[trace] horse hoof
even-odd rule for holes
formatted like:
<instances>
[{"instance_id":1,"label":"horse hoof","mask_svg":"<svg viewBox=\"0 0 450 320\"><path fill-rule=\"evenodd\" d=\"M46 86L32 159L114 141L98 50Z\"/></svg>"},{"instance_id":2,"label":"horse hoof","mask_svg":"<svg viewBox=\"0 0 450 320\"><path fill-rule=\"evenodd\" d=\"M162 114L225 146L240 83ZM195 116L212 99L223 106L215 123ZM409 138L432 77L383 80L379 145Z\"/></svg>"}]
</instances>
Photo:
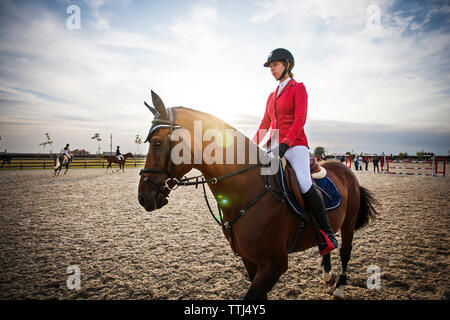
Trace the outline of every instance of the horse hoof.
<instances>
[{"instance_id":1,"label":"horse hoof","mask_svg":"<svg viewBox=\"0 0 450 320\"><path fill-rule=\"evenodd\" d=\"M336 300L345 300L344 293L344 286L341 286L337 287L333 294L333 299Z\"/></svg>"},{"instance_id":2,"label":"horse hoof","mask_svg":"<svg viewBox=\"0 0 450 320\"><path fill-rule=\"evenodd\" d=\"M338 295L334 294L333 296L333 300L339 300L337 301L345 300L345 297L343 296Z\"/></svg>"},{"instance_id":3,"label":"horse hoof","mask_svg":"<svg viewBox=\"0 0 450 320\"><path fill-rule=\"evenodd\" d=\"M330 280L324 282L330 287L334 286L335 282L335 278L334 274L332 274Z\"/></svg>"}]
</instances>

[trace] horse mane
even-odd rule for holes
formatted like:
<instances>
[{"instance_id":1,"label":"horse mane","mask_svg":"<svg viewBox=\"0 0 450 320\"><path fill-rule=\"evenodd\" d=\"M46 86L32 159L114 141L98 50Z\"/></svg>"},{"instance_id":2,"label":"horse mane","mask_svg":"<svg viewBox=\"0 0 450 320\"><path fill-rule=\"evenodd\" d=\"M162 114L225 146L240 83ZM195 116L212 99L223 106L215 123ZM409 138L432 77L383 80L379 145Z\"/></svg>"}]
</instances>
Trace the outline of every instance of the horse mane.
<instances>
[{"instance_id":1,"label":"horse mane","mask_svg":"<svg viewBox=\"0 0 450 320\"><path fill-rule=\"evenodd\" d=\"M253 141L237 129L231 125L216 116L213 115L206 112L194 109L181 106L177 106L179 107L175 107L175 109L180 110L185 110L193 113L200 116L206 120L214 123L214 128L219 127L219 129L224 129L222 130L228 129L232 129L242 135L247 139L251 141ZM219 123L221 125L216 125Z\"/></svg>"}]
</instances>

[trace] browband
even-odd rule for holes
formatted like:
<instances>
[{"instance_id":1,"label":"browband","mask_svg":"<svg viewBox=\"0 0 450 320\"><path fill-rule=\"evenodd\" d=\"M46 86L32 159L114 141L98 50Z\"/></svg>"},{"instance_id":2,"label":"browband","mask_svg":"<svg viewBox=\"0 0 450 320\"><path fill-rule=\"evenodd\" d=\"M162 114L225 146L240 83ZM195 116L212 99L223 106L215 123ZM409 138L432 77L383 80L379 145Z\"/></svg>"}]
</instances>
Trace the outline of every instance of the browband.
<instances>
[{"instance_id":1,"label":"browband","mask_svg":"<svg viewBox=\"0 0 450 320\"><path fill-rule=\"evenodd\" d=\"M163 119L155 118L152 122L152 126L144 143L148 142L154 132L162 128L168 128L172 133L173 129L176 129L181 128L181 126L175 123L176 115L176 109L172 108L168 108L167 111L168 111L169 119Z\"/></svg>"}]
</instances>

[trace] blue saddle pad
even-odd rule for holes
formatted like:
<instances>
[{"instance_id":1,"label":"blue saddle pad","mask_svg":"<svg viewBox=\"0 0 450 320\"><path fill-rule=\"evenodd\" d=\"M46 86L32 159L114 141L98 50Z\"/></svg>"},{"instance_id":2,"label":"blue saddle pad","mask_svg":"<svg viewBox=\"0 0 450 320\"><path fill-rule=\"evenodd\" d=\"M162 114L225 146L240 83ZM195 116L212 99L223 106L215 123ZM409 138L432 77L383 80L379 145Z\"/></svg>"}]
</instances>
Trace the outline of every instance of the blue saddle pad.
<instances>
[{"instance_id":1,"label":"blue saddle pad","mask_svg":"<svg viewBox=\"0 0 450 320\"><path fill-rule=\"evenodd\" d=\"M321 179L314 179L317 186L318 191L322 194L326 210L329 211L337 209L341 204L342 199L339 191L333 182L327 176ZM283 194L289 206L294 213L300 216L304 215L304 209L300 207L296 200L294 195L290 191L287 184L285 177L285 173L282 166L281 161L279 165L280 169L279 171Z\"/></svg>"}]
</instances>

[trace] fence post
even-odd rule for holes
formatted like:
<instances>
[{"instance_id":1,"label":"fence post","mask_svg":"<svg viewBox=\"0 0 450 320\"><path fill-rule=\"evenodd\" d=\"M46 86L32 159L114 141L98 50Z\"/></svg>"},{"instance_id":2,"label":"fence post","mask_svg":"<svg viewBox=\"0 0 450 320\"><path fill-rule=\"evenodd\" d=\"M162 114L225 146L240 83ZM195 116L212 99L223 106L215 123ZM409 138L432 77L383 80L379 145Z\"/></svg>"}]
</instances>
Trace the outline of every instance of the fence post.
<instances>
[{"instance_id":1,"label":"fence post","mask_svg":"<svg viewBox=\"0 0 450 320\"><path fill-rule=\"evenodd\" d=\"M445 156L443 159L443 175L445 178L446 166L447 159Z\"/></svg>"},{"instance_id":2,"label":"fence post","mask_svg":"<svg viewBox=\"0 0 450 320\"><path fill-rule=\"evenodd\" d=\"M22 163L22 159L20 159L20 170L24 169L23 168Z\"/></svg>"},{"instance_id":3,"label":"fence post","mask_svg":"<svg viewBox=\"0 0 450 320\"><path fill-rule=\"evenodd\" d=\"M432 159L432 176L437 176L437 166L435 162L437 160L435 156L433 154Z\"/></svg>"},{"instance_id":4,"label":"fence post","mask_svg":"<svg viewBox=\"0 0 450 320\"><path fill-rule=\"evenodd\" d=\"M84 167L87 168L86 158L85 157Z\"/></svg>"}]
</instances>

